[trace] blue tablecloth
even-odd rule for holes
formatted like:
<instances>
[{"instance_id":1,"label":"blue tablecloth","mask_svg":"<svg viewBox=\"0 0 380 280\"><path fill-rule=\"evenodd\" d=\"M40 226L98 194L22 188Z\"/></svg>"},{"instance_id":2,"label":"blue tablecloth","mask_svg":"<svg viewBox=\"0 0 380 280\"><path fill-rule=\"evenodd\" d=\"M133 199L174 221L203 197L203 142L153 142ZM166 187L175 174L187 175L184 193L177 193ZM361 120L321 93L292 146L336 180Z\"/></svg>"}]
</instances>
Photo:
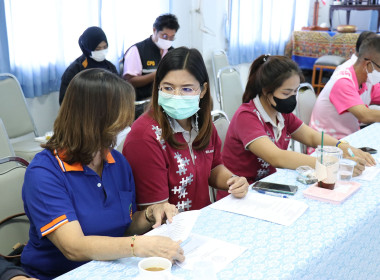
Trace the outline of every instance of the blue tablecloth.
<instances>
[{"instance_id":1,"label":"blue tablecloth","mask_svg":"<svg viewBox=\"0 0 380 280\"><path fill-rule=\"evenodd\" d=\"M299 190L294 197L290 198L302 201L310 205L304 214L293 225L288 227L244 216L212 209L208 207L204 208L194 227L193 232L234 243L249 248L243 254L218 273L218 279L290 279L335 279L370 280L380 279L380 174L373 182L359 181L362 185L358 192L340 205L336 205L309 199L303 197L302 191L309 187L296 181L296 172L291 170L279 170L274 174L268 177L264 181L294 184L298 186ZM138 274L137 265L139 257L106 262L100 261L92 261L56 279L132 279ZM380 151L380 124L374 124L346 138L354 147L367 146L372 147ZM173 274L184 279L192 279L192 272L175 266L173 270Z\"/></svg>"}]
</instances>

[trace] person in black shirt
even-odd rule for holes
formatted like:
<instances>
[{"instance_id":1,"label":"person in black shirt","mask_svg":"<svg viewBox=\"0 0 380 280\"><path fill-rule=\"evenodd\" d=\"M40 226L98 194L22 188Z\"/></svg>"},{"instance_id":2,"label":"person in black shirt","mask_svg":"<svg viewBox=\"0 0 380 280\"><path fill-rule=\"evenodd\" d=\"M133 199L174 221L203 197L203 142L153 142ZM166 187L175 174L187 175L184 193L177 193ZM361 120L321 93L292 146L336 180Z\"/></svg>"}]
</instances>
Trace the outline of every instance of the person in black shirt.
<instances>
[{"instance_id":1,"label":"person in black shirt","mask_svg":"<svg viewBox=\"0 0 380 280\"><path fill-rule=\"evenodd\" d=\"M115 66L109 61L105 59L105 57L108 51L108 45L107 38L104 32L101 28L93 26L86 29L80 37L78 42L83 54L74 61L70 65L65 71L61 79L61 84L59 96L59 104L61 105L65 95L67 87L74 76L78 73L86 69L95 68L102 68L108 70L113 73L117 75L118 73Z\"/></svg>"},{"instance_id":2,"label":"person in black shirt","mask_svg":"<svg viewBox=\"0 0 380 280\"><path fill-rule=\"evenodd\" d=\"M153 25L153 33L151 36L144 40L131 46L126 52L124 56L124 64L122 76L135 87L136 93L136 100L141 101L149 99L152 94L152 86L154 79L156 70L161 59L165 56L167 52L173 49L172 44L179 27L178 21L175 15L171 14L164 14L157 17ZM141 106L137 105L136 107L135 118L142 114L144 109L142 105Z\"/></svg>"}]
</instances>

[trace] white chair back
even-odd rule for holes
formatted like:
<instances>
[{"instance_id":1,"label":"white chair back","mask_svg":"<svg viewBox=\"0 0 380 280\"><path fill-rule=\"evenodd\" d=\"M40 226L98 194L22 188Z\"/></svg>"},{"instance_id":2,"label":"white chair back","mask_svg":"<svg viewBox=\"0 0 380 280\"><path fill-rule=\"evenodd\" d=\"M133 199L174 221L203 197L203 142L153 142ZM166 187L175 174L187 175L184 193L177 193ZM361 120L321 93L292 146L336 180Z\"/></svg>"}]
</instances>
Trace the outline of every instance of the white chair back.
<instances>
[{"instance_id":1,"label":"white chair back","mask_svg":"<svg viewBox=\"0 0 380 280\"><path fill-rule=\"evenodd\" d=\"M213 110L211 113L214 125L215 125L217 131L222 143L222 150L224 145L224 144L230 121L226 113L220 110Z\"/></svg>"},{"instance_id":2,"label":"white chair back","mask_svg":"<svg viewBox=\"0 0 380 280\"><path fill-rule=\"evenodd\" d=\"M311 84L307 83L301 83L297 98L296 115L307 125L309 125L313 108L315 104L317 98L314 89ZM307 148L305 145L301 144L301 151L306 154L307 152Z\"/></svg>"},{"instance_id":3,"label":"white chair back","mask_svg":"<svg viewBox=\"0 0 380 280\"><path fill-rule=\"evenodd\" d=\"M302 83L300 86L299 92L298 93L298 97L296 111L297 116L306 124L309 125L310 120L313 108L315 104L317 98L313 88L311 84L307 83Z\"/></svg>"},{"instance_id":4,"label":"white chair back","mask_svg":"<svg viewBox=\"0 0 380 280\"><path fill-rule=\"evenodd\" d=\"M240 74L237 68L232 66L228 66L219 70L217 77L218 83L220 90L220 106L221 110L225 112L230 120L238 108L242 103L242 98L244 91L241 83Z\"/></svg>"},{"instance_id":5,"label":"white chair back","mask_svg":"<svg viewBox=\"0 0 380 280\"><path fill-rule=\"evenodd\" d=\"M8 217L19 213L23 213L24 209L21 192L24 180L24 177L26 166L17 163L28 164L28 163L19 158L11 157L0 159L0 167L15 161L17 165L9 168L9 169L0 171L0 221ZM6 222L0 226L0 254L7 255L12 251L12 247L17 243L26 243L29 238L29 222L26 216L22 216Z\"/></svg>"},{"instance_id":6,"label":"white chair back","mask_svg":"<svg viewBox=\"0 0 380 280\"><path fill-rule=\"evenodd\" d=\"M1 119L0 120L0 158L12 156L15 156L15 154L12 146L9 140L8 135L6 131L5 127Z\"/></svg>"},{"instance_id":7,"label":"white chair back","mask_svg":"<svg viewBox=\"0 0 380 280\"><path fill-rule=\"evenodd\" d=\"M39 143L34 140L34 137L39 136L34 122L29 110L21 87L17 79L14 75L8 73L4 73L0 75L0 117L3 122L10 141L12 143L13 149L16 155L30 162L36 153L40 152L42 149Z\"/></svg>"},{"instance_id":8,"label":"white chair back","mask_svg":"<svg viewBox=\"0 0 380 280\"><path fill-rule=\"evenodd\" d=\"M228 58L226 53L224 50L220 49L214 51L212 57L212 64L214 77L214 81L216 90L216 97L219 103L220 101L220 91L217 79L217 75L220 69L225 68L223 67L229 66Z\"/></svg>"},{"instance_id":9,"label":"white chair back","mask_svg":"<svg viewBox=\"0 0 380 280\"><path fill-rule=\"evenodd\" d=\"M19 83L17 79L14 75L8 73L0 74L0 117L3 121L10 139L15 138L26 135L33 132L35 136L38 136L37 130L27 105L25 99L23 92Z\"/></svg>"},{"instance_id":10,"label":"white chair back","mask_svg":"<svg viewBox=\"0 0 380 280\"><path fill-rule=\"evenodd\" d=\"M131 127L129 126L122 131L118 134L117 139L117 146L114 148L121 153L123 149L124 143L126 139L127 134L131 131Z\"/></svg>"},{"instance_id":11,"label":"white chair back","mask_svg":"<svg viewBox=\"0 0 380 280\"><path fill-rule=\"evenodd\" d=\"M225 112L224 112L220 110L213 110L211 113L213 122L220 138L222 143L221 150L223 149L224 144L229 125L230 122L228 117ZM209 190L210 202L213 203L217 200L216 199L217 190L209 186Z\"/></svg>"}]
</instances>

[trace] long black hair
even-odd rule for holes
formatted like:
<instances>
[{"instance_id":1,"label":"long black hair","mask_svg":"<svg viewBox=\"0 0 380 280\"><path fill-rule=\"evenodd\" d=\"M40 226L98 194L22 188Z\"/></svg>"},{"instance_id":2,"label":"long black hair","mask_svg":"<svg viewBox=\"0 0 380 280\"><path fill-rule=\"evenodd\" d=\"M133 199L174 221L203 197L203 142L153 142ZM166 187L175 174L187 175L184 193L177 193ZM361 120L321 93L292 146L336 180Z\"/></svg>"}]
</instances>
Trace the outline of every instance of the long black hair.
<instances>
[{"instance_id":1,"label":"long black hair","mask_svg":"<svg viewBox=\"0 0 380 280\"><path fill-rule=\"evenodd\" d=\"M269 94L273 94L274 91L282 85L284 81L294 75L298 75L303 82L303 75L301 70L295 62L289 58L284 56L278 56L262 55L253 62L251 66L248 80L244 94L242 99L243 103L247 103L258 95L261 96L263 92Z\"/></svg>"},{"instance_id":2,"label":"long black hair","mask_svg":"<svg viewBox=\"0 0 380 280\"><path fill-rule=\"evenodd\" d=\"M180 148L183 146L175 140L168 120L162 108L158 103L158 89L161 82L170 71L181 70L185 70L195 77L200 84L202 90L205 85L207 88L203 98L200 99L198 115L199 116L198 120L199 130L198 135L194 141L194 149L200 150L205 148L208 146L212 132L211 108L212 106L208 73L203 59L201 54L197 49L184 47L180 47L172 50L167 53L160 62L157 69L153 86L151 108L153 117L159 124L162 130L161 137L173 147Z\"/></svg>"}]
</instances>

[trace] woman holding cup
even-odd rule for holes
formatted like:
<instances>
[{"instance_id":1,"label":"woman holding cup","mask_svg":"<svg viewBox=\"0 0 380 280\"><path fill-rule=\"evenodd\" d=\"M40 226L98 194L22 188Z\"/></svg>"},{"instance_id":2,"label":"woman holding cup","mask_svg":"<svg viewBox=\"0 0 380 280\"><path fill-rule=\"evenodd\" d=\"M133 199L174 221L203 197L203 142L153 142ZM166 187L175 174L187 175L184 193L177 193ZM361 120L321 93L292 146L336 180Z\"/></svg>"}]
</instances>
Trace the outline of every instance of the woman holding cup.
<instances>
[{"instance_id":1,"label":"woman holding cup","mask_svg":"<svg viewBox=\"0 0 380 280\"><path fill-rule=\"evenodd\" d=\"M315 168L316 158L308 155L288 150L288 146L291 139L298 141L310 147L316 147L321 144L321 133L314 130L304 123L292 113L296 107L297 101L296 97L303 75L296 63L289 58L282 56L261 55L252 64L248 80L243 97L243 103L232 118L227 134L222 154L224 164L235 174L246 177L249 183L257 181L275 172L276 168L282 168L295 169L300 166L305 165ZM371 155L355 148L344 142L325 134L323 145L328 146L336 146L343 150L343 157L351 157L348 153L348 147L355 153L353 158L357 163L353 174L358 175L364 170L366 164L374 166L375 162ZM218 198L223 197L227 193L219 193Z\"/></svg>"}]
</instances>

